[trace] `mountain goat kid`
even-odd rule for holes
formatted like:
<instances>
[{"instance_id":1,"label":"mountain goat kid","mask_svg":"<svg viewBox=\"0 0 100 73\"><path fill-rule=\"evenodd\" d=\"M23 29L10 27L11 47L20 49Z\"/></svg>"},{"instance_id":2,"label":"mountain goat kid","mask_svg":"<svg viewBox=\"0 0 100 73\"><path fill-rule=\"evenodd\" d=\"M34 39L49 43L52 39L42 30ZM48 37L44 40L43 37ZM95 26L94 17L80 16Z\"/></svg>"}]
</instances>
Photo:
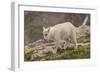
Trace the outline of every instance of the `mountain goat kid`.
<instances>
[{"instance_id":1,"label":"mountain goat kid","mask_svg":"<svg viewBox=\"0 0 100 73\"><path fill-rule=\"evenodd\" d=\"M87 15L84 20L81 26L77 27L75 27L72 23L68 22L63 23L55 25L51 27L45 28L44 26L43 29L43 35L45 40L50 41L54 41L55 43L56 48L55 49L59 48L60 46L61 48L61 44L64 43L63 46L64 46L63 49L65 49L69 47L70 46L74 48L77 48L77 43L76 36L77 38L76 34L80 34L83 32L80 32L80 29L84 27L85 25L86 27L86 24L89 18L88 15Z\"/></svg>"},{"instance_id":2,"label":"mountain goat kid","mask_svg":"<svg viewBox=\"0 0 100 73\"><path fill-rule=\"evenodd\" d=\"M66 49L68 46L68 42L72 43L74 48L77 48L77 44L76 35L76 28L72 23L68 22L60 24L58 24L51 27L50 27L47 28L43 27L43 35L45 40L50 41L54 41L56 44L55 45L57 49L60 45L62 41L66 43L64 43L64 48L62 49Z\"/></svg>"}]
</instances>

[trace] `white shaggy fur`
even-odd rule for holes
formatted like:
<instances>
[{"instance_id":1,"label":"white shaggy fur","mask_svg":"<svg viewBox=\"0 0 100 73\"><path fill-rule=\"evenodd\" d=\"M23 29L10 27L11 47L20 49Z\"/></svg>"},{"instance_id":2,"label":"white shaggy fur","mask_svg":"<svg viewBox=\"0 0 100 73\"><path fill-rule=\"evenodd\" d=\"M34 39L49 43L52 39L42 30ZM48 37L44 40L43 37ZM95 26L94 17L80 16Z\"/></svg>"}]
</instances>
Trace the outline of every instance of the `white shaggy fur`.
<instances>
[{"instance_id":1,"label":"white shaggy fur","mask_svg":"<svg viewBox=\"0 0 100 73\"><path fill-rule=\"evenodd\" d=\"M65 46L64 50L66 47L67 49L67 42L70 42L74 44L74 48L77 48L76 33L76 28L72 23L68 22L60 24L58 24L52 27L44 28L43 26L43 31L44 39L48 41L54 41L57 43L55 45L58 47L61 41L65 41L66 46L65 44L64 48Z\"/></svg>"},{"instance_id":2,"label":"white shaggy fur","mask_svg":"<svg viewBox=\"0 0 100 73\"><path fill-rule=\"evenodd\" d=\"M58 48L62 41L65 42L64 45L64 49L66 49L68 47L69 43L73 44L73 47L76 48L77 48L77 42L76 37L76 33L80 33L80 29L84 27L88 20L88 16L86 16L81 26L79 27L75 27L72 23L68 22L62 23L63 24L58 24L54 26L46 28L43 27L43 33L44 39L48 41L53 41L57 43L55 44L57 48Z\"/></svg>"}]
</instances>

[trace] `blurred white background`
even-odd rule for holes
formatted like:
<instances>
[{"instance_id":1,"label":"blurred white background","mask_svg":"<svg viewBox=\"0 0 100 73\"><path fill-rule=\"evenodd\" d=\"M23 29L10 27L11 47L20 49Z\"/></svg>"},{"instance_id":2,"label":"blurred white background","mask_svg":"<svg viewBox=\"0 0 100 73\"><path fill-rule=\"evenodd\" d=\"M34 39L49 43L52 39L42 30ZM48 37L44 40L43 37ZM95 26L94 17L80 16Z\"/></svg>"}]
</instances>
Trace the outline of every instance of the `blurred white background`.
<instances>
[{"instance_id":1,"label":"blurred white background","mask_svg":"<svg viewBox=\"0 0 100 73\"><path fill-rule=\"evenodd\" d=\"M11 52L11 2L15 0L1 0L0 3L0 73L11 73L14 71L9 70L10 66L11 56L10 58ZM100 30L100 20L99 22L100 16L100 6L99 2L100 4L99 0L16 0L14 1L30 2L39 3L37 4L42 3L50 4L48 3L59 4L69 4L84 5L89 6L93 5L91 6L96 6L98 10L97 11L97 18L98 24L95 24L98 26L96 32L97 30L96 34L97 32L95 39L96 37L96 44L97 42L96 47L98 47L99 47L100 33L99 34ZM97 53L98 55L98 67L82 67L78 68L72 67L74 68L68 68L56 69L56 68L51 70L51 69L46 70L34 71L30 71L28 72L34 73L32 72L37 73L71 73L75 72L76 73L100 73L99 68L100 70L100 56L99 58L100 54L100 50L99 48ZM24 71L21 73L27 73L28 71ZM98 48L94 48L96 49Z\"/></svg>"}]
</instances>

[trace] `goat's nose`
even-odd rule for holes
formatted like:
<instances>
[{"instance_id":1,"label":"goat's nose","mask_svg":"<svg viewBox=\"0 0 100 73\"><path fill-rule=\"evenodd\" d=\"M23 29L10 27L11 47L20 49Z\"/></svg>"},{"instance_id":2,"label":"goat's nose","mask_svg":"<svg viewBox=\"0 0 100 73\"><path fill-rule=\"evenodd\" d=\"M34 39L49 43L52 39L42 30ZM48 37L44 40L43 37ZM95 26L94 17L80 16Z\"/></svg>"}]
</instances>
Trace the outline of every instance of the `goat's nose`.
<instances>
[{"instance_id":1,"label":"goat's nose","mask_svg":"<svg viewBox=\"0 0 100 73\"><path fill-rule=\"evenodd\" d=\"M44 41L47 39L43 38Z\"/></svg>"},{"instance_id":2,"label":"goat's nose","mask_svg":"<svg viewBox=\"0 0 100 73\"><path fill-rule=\"evenodd\" d=\"M43 40L46 42L47 40L44 38Z\"/></svg>"},{"instance_id":3,"label":"goat's nose","mask_svg":"<svg viewBox=\"0 0 100 73\"><path fill-rule=\"evenodd\" d=\"M44 42L48 42L49 41L44 38L44 40L43 38Z\"/></svg>"}]
</instances>

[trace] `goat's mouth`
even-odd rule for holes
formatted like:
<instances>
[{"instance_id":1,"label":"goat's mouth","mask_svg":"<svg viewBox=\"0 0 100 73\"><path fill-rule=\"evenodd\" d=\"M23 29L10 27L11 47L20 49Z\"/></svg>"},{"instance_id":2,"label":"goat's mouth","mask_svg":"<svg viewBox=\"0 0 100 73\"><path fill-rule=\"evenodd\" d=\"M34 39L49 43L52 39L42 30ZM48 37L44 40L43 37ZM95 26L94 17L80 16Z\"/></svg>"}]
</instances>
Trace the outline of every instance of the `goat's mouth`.
<instances>
[{"instance_id":1,"label":"goat's mouth","mask_svg":"<svg viewBox=\"0 0 100 73\"><path fill-rule=\"evenodd\" d=\"M45 43L46 43L55 42L52 40L43 39Z\"/></svg>"},{"instance_id":2,"label":"goat's mouth","mask_svg":"<svg viewBox=\"0 0 100 73\"><path fill-rule=\"evenodd\" d=\"M46 44L48 42L48 40L44 38L45 39L43 39Z\"/></svg>"}]
</instances>

